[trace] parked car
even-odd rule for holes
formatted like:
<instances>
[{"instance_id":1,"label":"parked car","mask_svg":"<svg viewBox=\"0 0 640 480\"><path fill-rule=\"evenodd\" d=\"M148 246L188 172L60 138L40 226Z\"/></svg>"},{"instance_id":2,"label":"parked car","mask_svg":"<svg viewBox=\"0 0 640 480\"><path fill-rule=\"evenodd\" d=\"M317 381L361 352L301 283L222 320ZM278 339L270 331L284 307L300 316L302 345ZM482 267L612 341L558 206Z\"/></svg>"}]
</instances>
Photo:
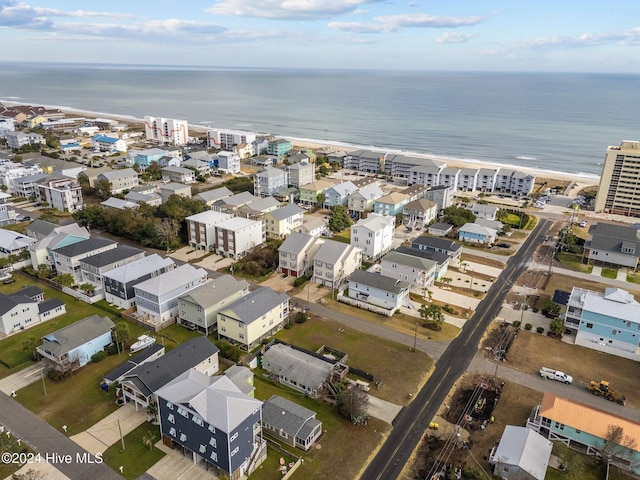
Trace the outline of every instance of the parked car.
<instances>
[{"instance_id":1,"label":"parked car","mask_svg":"<svg viewBox=\"0 0 640 480\"><path fill-rule=\"evenodd\" d=\"M512 246L508 243L502 242L503 243L498 243L497 246L501 248L509 248Z\"/></svg>"},{"instance_id":2,"label":"parked car","mask_svg":"<svg viewBox=\"0 0 640 480\"><path fill-rule=\"evenodd\" d=\"M587 222L584 220L580 222L579 225L579 226L583 228L587 226Z\"/></svg>"}]
</instances>

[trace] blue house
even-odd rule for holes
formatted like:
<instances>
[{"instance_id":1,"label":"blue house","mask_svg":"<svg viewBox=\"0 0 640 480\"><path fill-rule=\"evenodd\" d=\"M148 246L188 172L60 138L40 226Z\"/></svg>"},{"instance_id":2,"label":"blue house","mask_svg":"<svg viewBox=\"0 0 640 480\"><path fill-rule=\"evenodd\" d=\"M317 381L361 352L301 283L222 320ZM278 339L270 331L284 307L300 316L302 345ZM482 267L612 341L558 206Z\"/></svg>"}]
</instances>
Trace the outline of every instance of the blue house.
<instances>
[{"instance_id":1,"label":"blue house","mask_svg":"<svg viewBox=\"0 0 640 480\"><path fill-rule=\"evenodd\" d=\"M545 391L541 404L535 408L527 422L527 426L553 441L560 441L589 455L602 454L612 426L621 428L625 445L617 445L607 451L605 455L611 455L611 462L616 465L637 475L640 471L640 424L633 421L574 401Z\"/></svg>"},{"instance_id":2,"label":"blue house","mask_svg":"<svg viewBox=\"0 0 640 480\"><path fill-rule=\"evenodd\" d=\"M458 234L458 240L466 242L484 244L491 244L495 242L497 234L497 230L479 225L475 223L467 223L460 228Z\"/></svg>"},{"instance_id":3,"label":"blue house","mask_svg":"<svg viewBox=\"0 0 640 480\"><path fill-rule=\"evenodd\" d=\"M210 376L193 369L179 376L157 391L161 434L165 445L182 447L184 453L190 456L194 463L205 462L221 470L233 480L250 475L266 457L267 453L266 441L262 438L262 402L244 394L227 376Z\"/></svg>"},{"instance_id":4,"label":"blue house","mask_svg":"<svg viewBox=\"0 0 640 480\"><path fill-rule=\"evenodd\" d=\"M267 149L267 154L272 155L276 155L280 157L285 156L292 148L291 142L287 140L283 139L278 139L269 141Z\"/></svg>"},{"instance_id":5,"label":"blue house","mask_svg":"<svg viewBox=\"0 0 640 480\"><path fill-rule=\"evenodd\" d=\"M374 203L374 213L381 215L395 216L403 212L404 205L410 201L408 196L406 194L398 192L394 192L379 198Z\"/></svg>"},{"instance_id":6,"label":"blue house","mask_svg":"<svg viewBox=\"0 0 640 480\"><path fill-rule=\"evenodd\" d=\"M141 171L145 171L148 166L154 162L158 162L164 156L168 155L168 152L165 150L157 148L153 148L149 149L139 151L130 152L130 156L132 159L134 164L139 167Z\"/></svg>"},{"instance_id":7,"label":"blue house","mask_svg":"<svg viewBox=\"0 0 640 480\"><path fill-rule=\"evenodd\" d=\"M55 369L65 372L72 371L89 363L93 355L104 350L112 341L112 330L115 324L107 317L101 317L97 315L93 315L42 337L43 344L37 347L37 352L52 363Z\"/></svg>"},{"instance_id":8,"label":"blue house","mask_svg":"<svg viewBox=\"0 0 640 480\"><path fill-rule=\"evenodd\" d=\"M348 196L357 191L358 187L351 182L347 181L333 186L325 190L324 208L332 208L338 205L347 206Z\"/></svg>"}]
</instances>

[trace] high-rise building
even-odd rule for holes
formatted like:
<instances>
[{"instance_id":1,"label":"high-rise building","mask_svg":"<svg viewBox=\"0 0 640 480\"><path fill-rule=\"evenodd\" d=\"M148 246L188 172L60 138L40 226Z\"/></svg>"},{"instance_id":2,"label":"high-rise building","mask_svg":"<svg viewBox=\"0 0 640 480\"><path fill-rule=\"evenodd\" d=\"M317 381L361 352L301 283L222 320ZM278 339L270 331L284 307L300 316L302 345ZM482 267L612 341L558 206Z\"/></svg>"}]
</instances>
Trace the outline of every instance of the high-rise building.
<instances>
[{"instance_id":1,"label":"high-rise building","mask_svg":"<svg viewBox=\"0 0 640 480\"><path fill-rule=\"evenodd\" d=\"M607 150L594 207L596 213L607 213L631 216L640 216L640 141L625 141L619 146L609 146Z\"/></svg>"},{"instance_id":2,"label":"high-rise building","mask_svg":"<svg viewBox=\"0 0 640 480\"><path fill-rule=\"evenodd\" d=\"M163 144L186 145L189 139L188 130L188 125L187 121L181 120L163 118L157 117L145 116L145 133L148 140L154 140Z\"/></svg>"}]
</instances>

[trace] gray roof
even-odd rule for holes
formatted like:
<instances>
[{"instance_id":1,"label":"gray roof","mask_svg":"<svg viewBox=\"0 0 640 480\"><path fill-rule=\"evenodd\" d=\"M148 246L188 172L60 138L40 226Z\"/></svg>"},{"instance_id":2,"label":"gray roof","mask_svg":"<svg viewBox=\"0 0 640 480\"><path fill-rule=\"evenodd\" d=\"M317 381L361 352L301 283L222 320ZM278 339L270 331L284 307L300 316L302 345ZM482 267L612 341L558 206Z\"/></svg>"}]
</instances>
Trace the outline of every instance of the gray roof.
<instances>
[{"instance_id":1,"label":"gray roof","mask_svg":"<svg viewBox=\"0 0 640 480\"><path fill-rule=\"evenodd\" d=\"M344 243L332 240L325 240L316 253L314 257L314 261L319 261L331 264L335 264L338 260L344 256L346 252L352 251L355 247L349 244Z\"/></svg>"},{"instance_id":2,"label":"gray roof","mask_svg":"<svg viewBox=\"0 0 640 480\"><path fill-rule=\"evenodd\" d=\"M378 274L359 269L357 269L351 274L350 281L368 286L385 291L397 294L410 287L411 283L410 282L398 280L393 278Z\"/></svg>"},{"instance_id":3,"label":"gray roof","mask_svg":"<svg viewBox=\"0 0 640 480\"><path fill-rule=\"evenodd\" d=\"M131 201L125 200L115 197L111 197L103 202L101 202L101 206L114 208L122 210L126 208L134 209L139 207L139 204Z\"/></svg>"},{"instance_id":4,"label":"gray roof","mask_svg":"<svg viewBox=\"0 0 640 480\"><path fill-rule=\"evenodd\" d=\"M152 254L152 255L145 257L109 271L104 274L105 277L124 283L140 278L149 273L174 265L172 258L164 258L157 254Z\"/></svg>"},{"instance_id":5,"label":"gray roof","mask_svg":"<svg viewBox=\"0 0 640 480\"><path fill-rule=\"evenodd\" d=\"M128 258L144 253L144 251L137 248L126 245L120 245L115 248L99 254L93 255L82 260L81 262L97 268L103 267Z\"/></svg>"},{"instance_id":6,"label":"gray roof","mask_svg":"<svg viewBox=\"0 0 640 480\"><path fill-rule=\"evenodd\" d=\"M245 206L249 209L251 209L257 212L263 212L268 210L272 210L280 205L280 202L271 196L267 196L265 197L256 199Z\"/></svg>"},{"instance_id":7,"label":"gray roof","mask_svg":"<svg viewBox=\"0 0 640 480\"><path fill-rule=\"evenodd\" d=\"M462 249L462 245L454 241L446 239L440 238L423 235L416 238L412 242L412 248L414 248L413 245L419 245L426 246L442 250L446 250L452 252L456 252Z\"/></svg>"},{"instance_id":8,"label":"gray roof","mask_svg":"<svg viewBox=\"0 0 640 480\"><path fill-rule=\"evenodd\" d=\"M258 199L250 193L245 191L246 192L241 192L233 195L229 197L224 198L215 204L237 206L242 206L247 204Z\"/></svg>"},{"instance_id":9,"label":"gray roof","mask_svg":"<svg viewBox=\"0 0 640 480\"><path fill-rule=\"evenodd\" d=\"M164 355L153 361L141 364L124 376L123 381L132 381L144 395L148 396L211 356L220 351L206 336L197 336L186 341Z\"/></svg>"},{"instance_id":10,"label":"gray roof","mask_svg":"<svg viewBox=\"0 0 640 480\"><path fill-rule=\"evenodd\" d=\"M37 302L30 297L25 295L18 294L6 295L0 293L0 317L13 309L20 304L33 303Z\"/></svg>"},{"instance_id":11,"label":"gray roof","mask_svg":"<svg viewBox=\"0 0 640 480\"><path fill-rule=\"evenodd\" d=\"M150 293L159 297L181 285L185 285L191 282L196 282L208 275L205 269L195 267L187 263L166 272L162 274L148 279L134 286L135 291L141 290Z\"/></svg>"},{"instance_id":12,"label":"gray roof","mask_svg":"<svg viewBox=\"0 0 640 480\"><path fill-rule=\"evenodd\" d=\"M286 173L284 169L282 169L270 166L267 166L255 174L257 176L267 178L273 178L284 177Z\"/></svg>"},{"instance_id":13,"label":"gray roof","mask_svg":"<svg viewBox=\"0 0 640 480\"><path fill-rule=\"evenodd\" d=\"M36 237L42 238L48 235L54 231L59 225L39 219L35 219L31 224L27 226L26 231L28 235Z\"/></svg>"},{"instance_id":14,"label":"gray roof","mask_svg":"<svg viewBox=\"0 0 640 480\"><path fill-rule=\"evenodd\" d=\"M214 189L205 191L198 194L194 196L195 199L199 199L207 203L213 202L233 195L232 191L225 187L220 187Z\"/></svg>"},{"instance_id":15,"label":"gray roof","mask_svg":"<svg viewBox=\"0 0 640 480\"><path fill-rule=\"evenodd\" d=\"M110 181L119 179L123 178L134 177L138 176L137 172L131 168L126 168L124 169L107 171L99 174L104 177Z\"/></svg>"},{"instance_id":16,"label":"gray roof","mask_svg":"<svg viewBox=\"0 0 640 480\"><path fill-rule=\"evenodd\" d=\"M437 222L427 227L430 229L438 230L448 232L446 231L450 231L453 227L453 225L446 223L441 222Z\"/></svg>"},{"instance_id":17,"label":"gray roof","mask_svg":"<svg viewBox=\"0 0 640 480\"><path fill-rule=\"evenodd\" d=\"M262 405L262 419L263 423L286 433L290 436L306 439L317 426L322 424L315 418L316 413L311 410L304 407L282 397L274 395Z\"/></svg>"},{"instance_id":18,"label":"gray roof","mask_svg":"<svg viewBox=\"0 0 640 480\"><path fill-rule=\"evenodd\" d=\"M161 169L163 170L161 171L166 172L184 174L196 175L194 171L190 169L182 167L170 166L168 166Z\"/></svg>"},{"instance_id":19,"label":"gray roof","mask_svg":"<svg viewBox=\"0 0 640 480\"><path fill-rule=\"evenodd\" d=\"M174 183L164 184L160 186L160 189L166 191L178 191L188 189L190 193L191 191L191 186L180 183L172 182Z\"/></svg>"},{"instance_id":20,"label":"gray roof","mask_svg":"<svg viewBox=\"0 0 640 480\"><path fill-rule=\"evenodd\" d=\"M49 175L44 173L36 173L38 174L29 175L21 177L14 179L14 182L18 184L29 183L35 182L36 183L41 183L53 177Z\"/></svg>"},{"instance_id":21,"label":"gray roof","mask_svg":"<svg viewBox=\"0 0 640 480\"><path fill-rule=\"evenodd\" d=\"M205 284L194 289L185 295L181 296L180 298L197 304L205 309L222 301L226 298L245 289L249 289L249 283L245 280L239 280L231 275L223 275Z\"/></svg>"},{"instance_id":22,"label":"gray roof","mask_svg":"<svg viewBox=\"0 0 640 480\"><path fill-rule=\"evenodd\" d=\"M436 261L440 265L444 263L449 259L449 255L443 252L437 251L429 251L423 250L402 246L396 248L395 252L424 259Z\"/></svg>"},{"instance_id":23,"label":"gray roof","mask_svg":"<svg viewBox=\"0 0 640 480\"><path fill-rule=\"evenodd\" d=\"M136 202L141 202L145 203L149 201L157 200L161 197L155 194L145 194L133 191L129 191L125 197L125 200Z\"/></svg>"},{"instance_id":24,"label":"gray roof","mask_svg":"<svg viewBox=\"0 0 640 480\"><path fill-rule=\"evenodd\" d=\"M494 461L501 464L518 466L519 467L537 480L544 480L552 449L552 442L533 430L526 427L507 425L493 457Z\"/></svg>"},{"instance_id":25,"label":"gray roof","mask_svg":"<svg viewBox=\"0 0 640 480\"><path fill-rule=\"evenodd\" d=\"M164 346L158 343L154 343L136 355L128 359L128 361L115 368L115 369L106 374L103 378L109 381L119 381L120 377L121 377L129 372L139 365L145 362L147 359L161 350L164 350Z\"/></svg>"},{"instance_id":26,"label":"gray roof","mask_svg":"<svg viewBox=\"0 0 640 480\"><path fill-rule=\"evenodd\" d=\"M289 300L289 296L284 293L280 293L266 287L259 287L248 295L238 300L219 313L228 317L234 318L245 324L249 324L259 319L265 314L284 302Z\"/></svg>"},{"instance_id":27,"label":"gray roof","mask_svg":"<svg viewBox=\"0 0 640 480\"><path fill-rule=\"evenodd\" d=\"M434 202L425 198L419 198L404 205L403 209L410 210L414 210L425 211L431 209L435 207L437 208L437 204Z\"/></svg>"},{"instance_id":28,"label":"gray roof","mask_svg":"<svg viewBox=\"0 0 640 480\"><path fill-rule=\"evenodd\" d=\"M418 257L416 256L398 252L399 251L391 251L384 256L382 260L399 264L413 267L425 271L430 271L438 262L430 259Z\"/></svg>"},{"instance_id":29,"label":"gray roof","mask_svg":"<svg viewBox=\"0 0 640 480\"><path fill-rule=\"evenodd\" d=\"M290 253L298 253L302 252L305 247L311 242L315 241L317 239L310 235L303 233L297 232L293 232L288 235L279 248L279 251Z\"/></svg>"},{"instance_id":30,"label":"gray roof","mask_svg":"<svg viewBox=\"0 0 640 480\"><path fill-rule=\"evenodd\" d=\"M254 374L249 368L242 366L236 365L232 365L226 371L225 369L224 375L228 377L234 384L239 390L247 395L251 395L255 388L252 383L249 383L250 379L252 382Z\"/></svg>"},{"instance_id":31,"label":"gray roof","mask_svg":"<svg viewBox=\"0 0 640 480\"><path fill-rule=\"evenodd\" d=\"M265 365L265 359L269 363L276 366L277 370L275 373L299 384L308 386L314 388L319 388L328 377L333 365L328 362L312 356L291 347L287 345L278 343L269 348L263 355L263 365Z\"/></svg>"},{"instance_id":32,"label":"gray roof","mask_svg":"<svg viewBox=\"0 0 640 480\"><path fill-rule=\"evenodd\" d=\"M27 286L16 292L14 293L26 296L30 298L41 295L44 293L42 289L40 287L36 286Z\"/></svg>"},{"instance_id":33,"label":"gray roof","mask_svg":"<svg viewBox=\"0 0 640 480\"><path fill-rule=\"evenodd\" d=\"M54 356L58 357L90 341L95 339L108 332L114 327L113 321L107 317L101 317L97 315L93 315L61 329L46 335L42 337L45 342L41 347L44 350L49 352Z\"/></svg>"},{"instance_id":34,"label":"gray roof","mask_svg":"<svg viewBox=\"0 0 640 480\"><path fill-rule=\"evenodd\" d=\"M275 219L280 221L293 216L303 213L303 209L294 204L290 204L270 212L270 215L274 217Z\"/></svg>"},{"instance_id":35,"label":"gray roof","mask_svg":"<svg viewBox=\"0 0 640 480\"><path fill-rule=\"evenodd\" d=\"M246 395L239 390L227 376L216 376L210 377L196 370L191 370L184 373L157 391L158 396L177 405L181 405L198 414L205 422L226 433L230 433L261 408L262 402Z\"/></svg>"},{"instance_id":36,"label":"gray roof","mask_svg":"<svg viewBox=\"0 0 640 480\"><path fill-rule=\"evenodd\" d=\"M599 222L590 228L589 234L591 235L591 240L587 243L587 247L593 249L619 253L624 254L620 248L624 245L628 248L635 248L635 253L630 256L640 256L640 231L632 226L612 224L613 223Z\"/></svg>"},{"instance_id":37,"label":"gray roof","mask_svg":"<svg viewBox=\"0 0 640 480\"><path fill-rule=\"evenodd\" d=\"M384 154L379 152L375 152L368 150L355 150L357 151L348 152L350 153L346 154L348 156L366 159L379 160ZM337 152L335 153L339 153L341 152Z\"/></svg>"},{"instance_id":38,"label":"gray roof","mask_svg":"<svg viewBox=\"0 0 640 480\"><path fill-rule=\"evenodd\" d=\"M38 304L38 309L40 315L46 312L51 311L66 304L63 301L57 298L53 298L51 299L43 301Z\"/></svg>"},{"instance_id":39,"label":"gray roof","mask_svg":"<svg viewBox=\"0 0 640 480\"><path fill-rule=\"evenodd\" d=\"M73 257L84 254L89 253L98 249L117 244L117 242L112 240L101 238L92 238L72 244L54 249L55 253L69 257Z\"/></svg>"}]
</instances>

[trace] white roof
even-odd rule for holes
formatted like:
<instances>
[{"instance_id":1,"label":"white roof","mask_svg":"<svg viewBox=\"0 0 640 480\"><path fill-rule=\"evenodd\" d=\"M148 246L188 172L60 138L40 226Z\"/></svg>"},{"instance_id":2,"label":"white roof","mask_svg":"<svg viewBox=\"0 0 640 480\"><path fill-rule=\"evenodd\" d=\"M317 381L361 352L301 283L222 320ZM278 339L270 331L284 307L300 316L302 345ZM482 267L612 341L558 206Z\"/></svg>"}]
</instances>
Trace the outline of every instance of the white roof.
<instances>
[{"instance_id":1,"label":"white roof","mask_svg":"<svg viewBox=\"0 0 640 480\"><path fill-rule=\"evenodd\" d=\"M138 203L129 201L114 197L110 197L110 198L100 203L102 206L114 208L119 209L123 209L127 208L134 209L139 207Z\"/></svg>"},{"instance_id":2,"label":"white roof","mask_svg":"<svg viewBox=\"0 0 640 480\"><path fill-rule=\"evenodd\" d=\"M604 296L596 292L587 292L584 300L583 311L591 312L607 316L614 316L619 319L625 321L630 321L635 324L640 323L640 305L629 292L621 289L611 288L606 288Z\"/></svg>"},{"instance_id":3,"label":"white roof","mask_svg":"<svg viewBox=\"0 0 640 480\"><path fill-rule=\"evenodd\" d=\"M199 223L208 224L216 224L233 217L233 215L225 213L224 213L211 210L195 214L185 218L185 220Z\"/></svg>"},{"instance_id":4,"label":"white roof","mask_svg":"<svg viewBox=\"0 0 640 480\"><path fill-rule=\"evenodd\" d=\"M124 283L137 279L145 275L157 270L168 267L174 264L174 261L170 258L164 258L157 254L153 254L143 258L129 263L120 267L115 268L103 274L103 276Z\"/></svg>"},{"instance_id":5,"label":"white roof","mask_svg":"<svg viewBox=\"0 0 640 480\"><path fill-rule=\"evenodd\" d=\"M359 227L364 227L374 232L382 230L395 222L395 217L392 217L385 215L372 214L367 215L367 218L360 219L356 224L351 227L351 229Z\"/></svg>"},{"instance_id":6,"label":"white roof","mask_svg":"<svg viewBox=\"0 0 640 480\"><path fill-rule=\"evenodd\" d=\"M505 429L499 444L493 456L494 462L509 465L516 465L538 480L544 480L550 457L553 443L536 432L526 427L507 425Z\"/></svg>"},{"instance_id":7,"label":"white roof","mask_svg":"<svg viewBox=\"0 0 640 480\"><path fill-rule=\"evenodd\" d=\"M185 285L198 280L203 277L207 276L206 270L200 268L196 268L188 264L184 264L161 275L149 279L135 286L134 288L148 292L159 297L181 285Z\"/></svg>"},{"instance_id":8,"label":"white roof","mask_svg":"<svg viewBox=\"0 0 640 480\"><path fill-rule=\"evenodd\" d=\"M234 217L223 221L217 224L217 227L232 231L236 231L247 227L253 225L263 223L260 221L256 221L245 218L239 217Z\"/></svg>"},{"instance_id":9,"label":"white roof","mask_svg":"<svg viewBox=\"0 0 640 480\"><path fill-rule=\"evenodd\" d=\"M487 236L493 236L497 235L497 230L493 229L479 225L475 223L467 223L460 228L460 232L466 232L484 235Z\"/></svg>"},{"instance_id":10,"label":"white roof","mask_svg":"<svg viewBox=\"0 0 640 480\"><path fill-rule=\"evenodd\" d=\"M23 248L27 248L30 244L36 243L36 240L28 236L19 233L4 229L0 229L0 246L12 251Z\"/></svg>"}]
</instances>

